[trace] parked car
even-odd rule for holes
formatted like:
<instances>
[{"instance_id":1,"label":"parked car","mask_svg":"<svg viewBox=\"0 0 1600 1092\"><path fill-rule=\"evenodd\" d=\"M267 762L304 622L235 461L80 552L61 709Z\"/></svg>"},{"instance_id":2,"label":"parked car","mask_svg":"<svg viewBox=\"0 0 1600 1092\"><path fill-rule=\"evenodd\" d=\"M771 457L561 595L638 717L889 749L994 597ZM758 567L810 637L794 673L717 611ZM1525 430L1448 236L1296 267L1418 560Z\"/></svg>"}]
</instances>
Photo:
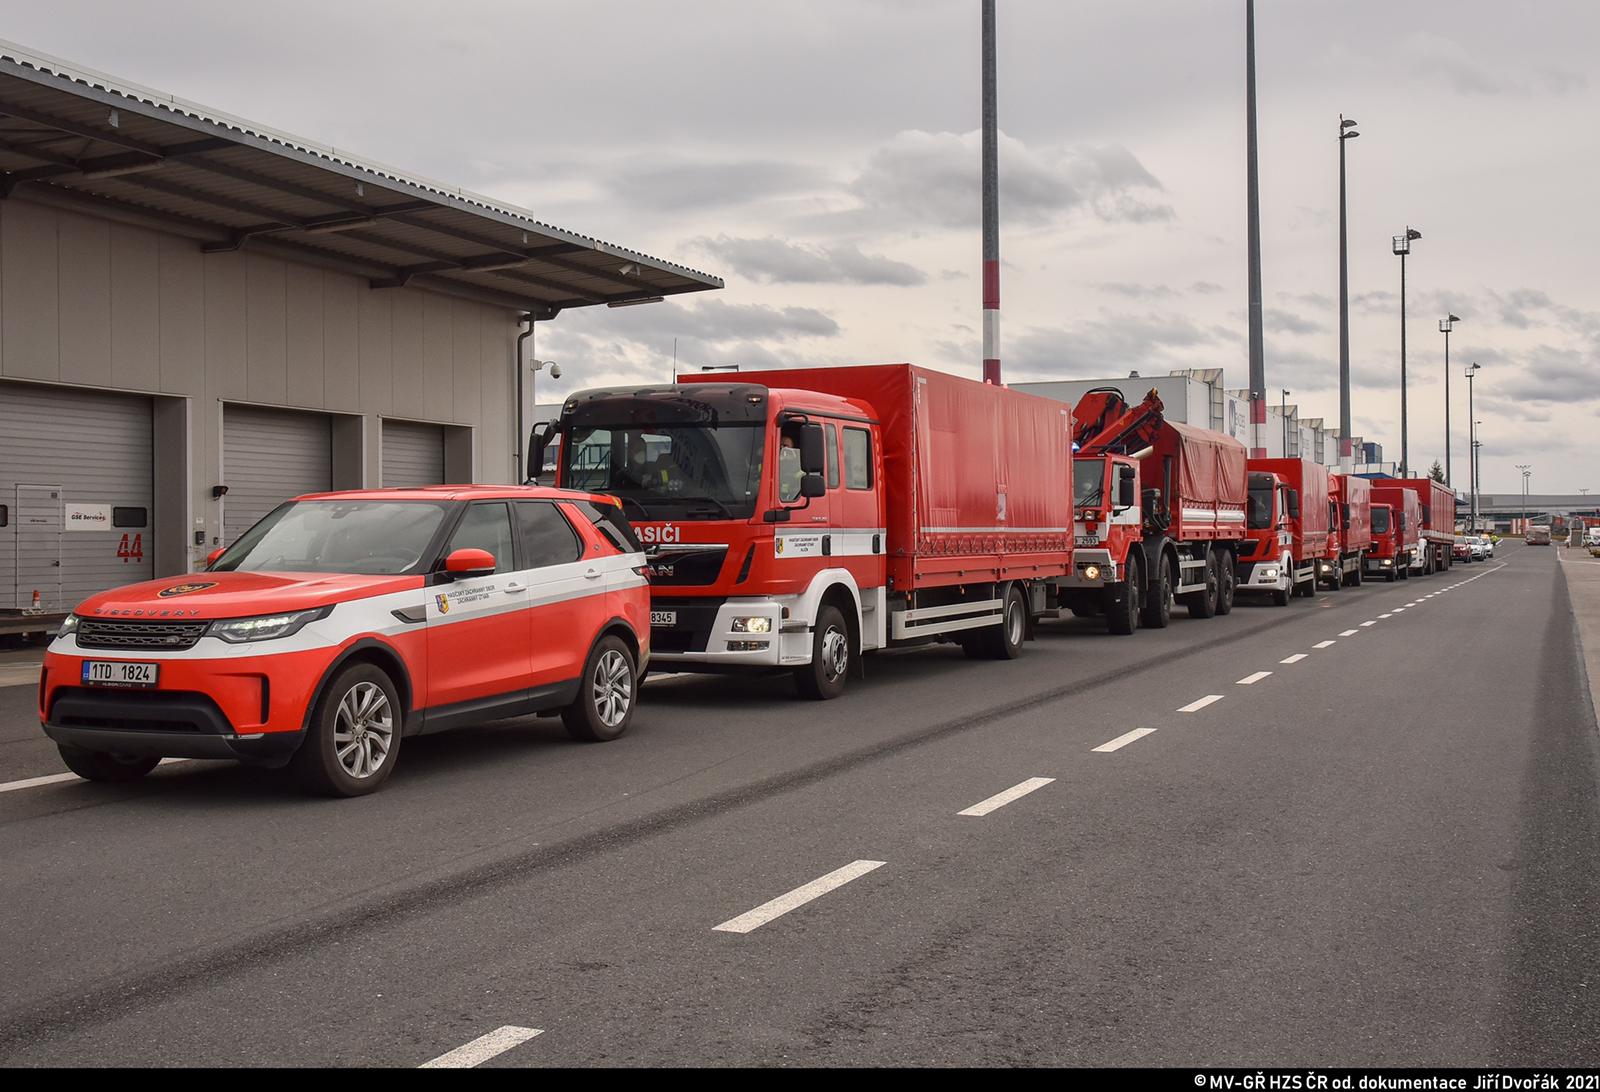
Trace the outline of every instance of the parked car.
<instances>
[{"instance_id":1,"label":"parked car","mask_svg":"<svg viewBox=\"0 0 1600 1092\"><path fill-rule=\"evenodd\" d=\"M1469 564L1474 558L1474 552L1470 540L1463 536L1456 536L1452 546L1452 554L1453 560Z\"/></svg>"},{"instance_id":2,"label":"parked car","mask_svg":"<svg viewBox=\"0 0 1600 1092\"><path fill-rule=\"evenodd\" d=\"M445 487L306 495L277 507L197 574L129 585L89 597L69 616L45 656L39 695L41 723L70 769L88 780L126 782L145 776L163 757L230 758L265 766L291 766L308 789L350 797L374 791L393 773L404 737L502 717L559 710L574 738L612 740L627 730L649 651L650 615L643 553L614 498L535 487Z\"/></svg>"},{"instance_id":3,"label":"parked car","mask_svg":"<svg viewBox=\"0 0 1600 1092\"><path fill-rule=\"evenodd\" d=\"M1468 544L1474 561L1483 561L1488 559L1489 555L1489 548L1487 543L1480 539L1471 539Z\"/></svg>"}]
</instances>

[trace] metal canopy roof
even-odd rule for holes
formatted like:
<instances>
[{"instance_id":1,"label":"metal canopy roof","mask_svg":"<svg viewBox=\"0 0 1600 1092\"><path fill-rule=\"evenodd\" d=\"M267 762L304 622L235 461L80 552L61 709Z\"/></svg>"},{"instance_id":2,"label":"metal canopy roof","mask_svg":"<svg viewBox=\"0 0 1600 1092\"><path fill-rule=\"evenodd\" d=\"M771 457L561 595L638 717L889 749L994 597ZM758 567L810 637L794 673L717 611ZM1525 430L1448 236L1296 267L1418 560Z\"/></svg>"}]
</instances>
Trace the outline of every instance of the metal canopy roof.
<instances>
[{"instance_id":1,"label":"metal canopy roof","mask_svg":"<svg viewBox=\"0 0 1600 1092\"><path fill-rule=\"evenodd\" d=\"M349 156L345 153L0 42L0 199L19 191L39 199L187 235L209 252L249 249L361 275L376 289L407 284L551 317L564 308L629 302L723 287L719 278L541 223L526 211Z\"/></svg>"}]
</instances>

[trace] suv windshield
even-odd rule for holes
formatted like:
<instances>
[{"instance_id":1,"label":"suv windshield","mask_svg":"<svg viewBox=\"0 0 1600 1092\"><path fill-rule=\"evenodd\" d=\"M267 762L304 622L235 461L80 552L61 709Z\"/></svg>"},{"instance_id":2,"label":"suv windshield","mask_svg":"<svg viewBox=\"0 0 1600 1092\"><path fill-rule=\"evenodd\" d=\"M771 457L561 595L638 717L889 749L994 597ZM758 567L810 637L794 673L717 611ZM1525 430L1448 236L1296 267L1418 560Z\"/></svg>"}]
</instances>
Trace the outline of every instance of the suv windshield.
<instances>
[{"instance_id":1,"label":"suv windshield","mask_svg":"<svg viewBox=\"0 0 1600 1092\"><path fill-rule=\"evenodd\" d=\"M1104 461L1096 459L1082 459L1074 462L1074 502L1076 507L1099 507L1102 502L1104 469L1105 465Z\"/></svg>"},{"instance_id":2,"label":"suv windshield","mask_svg":"<svg viewBox=\"0 0 1600 1092\"><path fill-rule=\"evenodd\" d=\"M1371 529L1374 534L1385 534L1389 532L1389 511L1383 508L1374 507L1371 511Z\"/></svg>"},{"instance_id":3,"label":"suv windshield","mask_svg":"<svg viewBox=\"0 0 1600 1092\"><path fill-rule=\"evenodd\" d=\"M212 565L210 571L273 571L379 575L394 575L419 571L429 558L424 556L446 516L449 504L423 501L362 500L296 501L280 506L251 528Z\"/></svg>"},{"instance_id":4,"label":"suv windshield","mask_svg":"<svg viewBox=\"0 0 1600 1092\"><path fill-rule=\"evenodd\" d=\"M629 517L636 520L748 519L753 513L759 493L763 463L765 431L758 422L722 424L573 425L560 452L565 465L562 480L565 487L620 497Z\"/></svg>"}]
</instances>

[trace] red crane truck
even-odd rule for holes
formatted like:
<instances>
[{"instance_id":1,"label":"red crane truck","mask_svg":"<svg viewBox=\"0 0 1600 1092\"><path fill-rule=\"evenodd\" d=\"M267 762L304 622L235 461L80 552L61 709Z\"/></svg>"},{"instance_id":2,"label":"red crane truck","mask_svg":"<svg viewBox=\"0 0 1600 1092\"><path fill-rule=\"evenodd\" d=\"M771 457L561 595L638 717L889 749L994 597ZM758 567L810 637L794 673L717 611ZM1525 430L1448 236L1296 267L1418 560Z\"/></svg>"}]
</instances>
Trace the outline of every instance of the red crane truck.
<instances>
[{"instance_id":1,"label":"red crane truck","mask_svg":"<svg viewBox=\"0 0 1600 1092\"><path fill-rule=\"evenodd\" d=\"M1016 657L1034 619L1044 615L1071 560L1071 411L1058 402L906 364L743 372L731 383L726 375L681 376L676 384L585 391L568 399L554 427L535 427L527 465L537 467L553 431L562 436L557 481L580 482L619 498L647 552L651 567L652 665L694 671L791 671L802 694L819 700L839 695L860 652L946 639L978 658Z\"/></svg>"},{"instance_id":2,"label":"red crane truck","mask_svg":"<svg viewBox=\"0 0 1600 1092\"><path fill-rule=\"evenodd\" d=\"M1387 512L1388 527L1380 536L1377 524L1384 521L1375 516L1374 523L1375 539L1374 550L1369 559L1368 572L1385 575L1386 580L1409 579L1419 553L1419 533L1422 519L1421 508L1417 494L1411 490L1395 486L1396 479L1371 479L1374 511L1381 505Z\"/></svg>"},{"instance_id":3,"label":"red crane truck","mask_svg":"<svg viewBox=\"0 0 1600 1092\"><path fill-rule=\"evenodd\" d=\"M1326 466L1304 458L1253 458L1248 460L1249 511L1247 524L1248 552L1241 554L1236 581L1240 592L1268 592L1277 605L1287 605L1290 596L1316 597L1319 565L1330 558L1330 534L1329 475Z\"/></svg>"},{"instance_id":4,"label":"red crane truck","mask_svg":"<svg viewBox=\"0 0 1600 1092\"><path fill-rule=\"evenodd\" d=\"M1320 567L1320 574L1331 590L1360 585L1362 581L1365 555L1371 550L1373 542L1371 481L1350 474L1330 474L1330 518L1333 529L1330 556Z\"/></svg>"},{"instance_id":5,"label":"red crane truck","mask_svg":"<svg viewBox=\"0 0 1600 1092\"><path fill-rule=\"evenodd\" d=\"M1182 602L1196 618L1230 613L1234 597L1235 559L1244 536L1246 449L1230 436L1166 420L1160 396L1152 389L1140 405L1129 408L1120 390L1107 387L1088 391L1075 407L1074 503L1075 535L1072 572L1060 583L1059 601L1080 616L1103 614L1112 633L1130 634L1141 624L1157 629L1167 625L1174 602Z\"/></svg>"},{"instance_id":6,"label":"red crane truck","mask_svg":"<svg viewBox=\"0 0 1600 1092\"><path fill-rule=\"evenodd\" d=\"M1450 568L1452 561L1452 551L1455 535L1455 495L1452 489L1430 477L1373 479L1373 485L1407 490L1415 495L1420 509L1420 523L1417 530L1418 548L1413 558L1412 568L1423 575Z\"/></svg>"}]
</instances>

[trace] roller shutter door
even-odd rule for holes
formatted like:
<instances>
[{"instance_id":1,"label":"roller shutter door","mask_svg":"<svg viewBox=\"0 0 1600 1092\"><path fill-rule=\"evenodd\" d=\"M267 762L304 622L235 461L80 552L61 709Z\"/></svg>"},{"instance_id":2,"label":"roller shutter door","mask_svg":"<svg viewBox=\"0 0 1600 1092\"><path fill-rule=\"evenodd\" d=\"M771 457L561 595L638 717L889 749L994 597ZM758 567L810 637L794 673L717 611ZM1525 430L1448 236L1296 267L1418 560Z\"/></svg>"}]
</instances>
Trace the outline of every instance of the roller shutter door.
<instances>
[{"instance_id":1,"label":"roller shutter door","mask_svg":"<svg viewBox=\"0 0 1600 1092\"><path fill-rule=\"evenodd\" d=\"M444 460L445 434L443 426L401 421L384 421L382 437L382 483L384 487L413 487L444 484Z\"/></svg>"},{"instance_id":2,"label":"roller shutter door","mask_svg":"<svg viewBox=\"0 0 1600 1092\"><path fill-rule=\"evenodd\" d=\"M224 480L229 490L224 500L224 532L229 545L280 503L299 494L330 490L332 469L332 421L326 415L227 405L224 410L223 464Z\"/></svg>"},{"instance_id":3,"label":"roller shutter door","mask_svg":"<svg viewBox=\"0 0 1600 1092\"><path fill-rule=\"evenodd\" d=\"M108 588L153 577L153 447L152 402L149 397L0 382L0 505L6 505L5 526L0 527L0 608L30 608L35 590L45 611L68 610L88 596Z\"/></svg>"}]
</instances>

